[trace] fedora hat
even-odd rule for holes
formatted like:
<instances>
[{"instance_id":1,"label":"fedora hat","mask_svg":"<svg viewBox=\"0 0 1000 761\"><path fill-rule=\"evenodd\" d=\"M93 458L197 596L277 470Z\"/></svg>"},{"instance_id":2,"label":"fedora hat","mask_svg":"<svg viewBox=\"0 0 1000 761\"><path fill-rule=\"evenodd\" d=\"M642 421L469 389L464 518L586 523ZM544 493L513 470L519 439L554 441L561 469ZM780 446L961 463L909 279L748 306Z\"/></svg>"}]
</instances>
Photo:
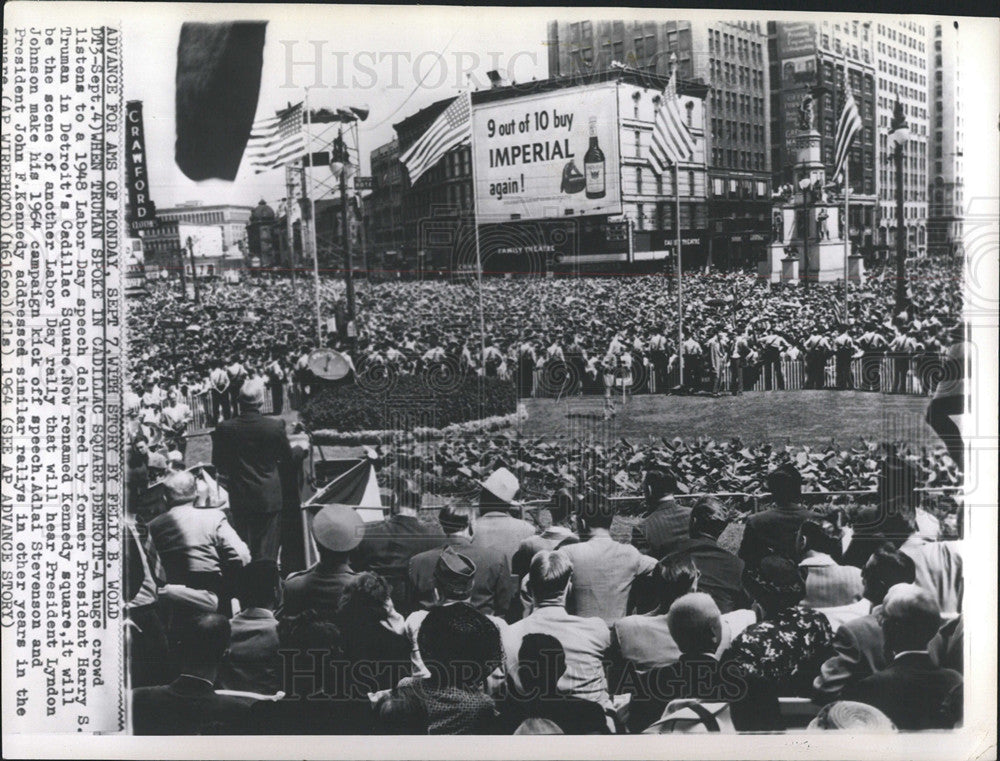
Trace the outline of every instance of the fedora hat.
<instances>
[{"instance_id":1,"label":"fedora hat","mask_svg":"<svg viewBox=\"0 0 1000 761\"><path fill-rule=\"evenodd\" d=\"M239 405L249 407L259 407L263 405L265 393L264 384L260 381L255 379L246 381L241 387L239 393Z\"/></svg>"},{"instance_id":2,"label":"fedora hat","mask_svg":"<svg viewBox=\"0 0 1000 761\"><path fill-rule=\"evenodd\" d=\"M501 467L492 473L486 481L477 481L482 488L504 502L513 505L520 504L514 499L520 487L518 478L506 467Z\"/></svg>"},{"instance_id":3,"label":"fedora hat","mask_svg":"<svg viewBox=\"0 0 1000 761\"><path fill-rule=\"evenodd\" d=\"M323 547L334 552L348 552L359 545L364 535L364 522L354 508L346 505L335 504L323 507L314 517L312 529L316 542Z\"/></svg>"}]
</instances>

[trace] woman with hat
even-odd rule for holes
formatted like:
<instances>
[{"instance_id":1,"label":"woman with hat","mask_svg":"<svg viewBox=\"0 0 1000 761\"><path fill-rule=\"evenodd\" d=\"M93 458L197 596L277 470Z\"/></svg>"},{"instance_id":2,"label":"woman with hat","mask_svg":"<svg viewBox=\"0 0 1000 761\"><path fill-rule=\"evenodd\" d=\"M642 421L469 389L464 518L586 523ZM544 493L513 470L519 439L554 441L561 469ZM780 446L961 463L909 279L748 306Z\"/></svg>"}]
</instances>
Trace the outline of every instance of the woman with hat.
<instances>
[{"instance_id":1,"label":"woman with hat","mask_svg":"<svg viewBox=\"0 0 1000 761\"><path fill-rule=\"evenodd\" d=\"M825 615L800 605L805 593L805 584L794 561L777 556L767 556L756 566L747 566L743 576L744 588L751 598L761 620L736 636L724 657L737 665L739 674L747 683L746 696L733 706L733 723L739 731L773 731L782 729L778 707L778 696L809 696L813 679L818 675L823 662L833 654L833 633Z\"/></svg>"}]
</instances>

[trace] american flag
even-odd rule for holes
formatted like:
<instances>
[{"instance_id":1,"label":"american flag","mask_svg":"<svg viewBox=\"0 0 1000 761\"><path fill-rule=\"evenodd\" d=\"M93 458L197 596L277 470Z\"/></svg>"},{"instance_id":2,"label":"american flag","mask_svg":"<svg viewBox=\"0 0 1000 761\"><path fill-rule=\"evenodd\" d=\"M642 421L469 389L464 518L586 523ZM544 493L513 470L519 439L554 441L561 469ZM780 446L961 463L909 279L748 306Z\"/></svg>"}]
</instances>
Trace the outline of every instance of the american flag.
<instances>
[{"instance_id":1,"label":"american flag","mask_svg":"<svg viewBox=\"0 0 1000 761\"><path fill-rule=\"evenodd\" d=\"M851 144L855 136L862 128L862 121L852 94L848 80L848 71L845 57L844 66L844 81L845 101L838 125L836 138L834 178L838 178L843 174L848 158Z\"/></svg>"},{"instance_id":2,"label":"american flag","mask_svg":"<svg viewBox=\"0 0 1000 761\"><path fill-rule=\"evenodd\" d=\"M465 93L456 98L437 118L426 132L410 146L400 158L408 172L411 184L415 183L420 176L435 165L448 151L471 140L471 93Z\"/></svg>"},{"instance_id":3,"label":"american flag","mask_svg":"<svg viewBox=\"0 0 1000 761\"><path fill-rule=\"evenodd\" d=\"M306 151L305 135L303 129L304 120L302 102L277 113L274 117L260 120L253 125L246 153L252 167L257 174L300 160Z\"/></svg>"},{"instance_id":4,"label":"american flag","mask_svg":"<svg viewBox=\"0 0 1000 761\"><path fill-rule=\"evenodd\" d=\"M675 165L684 160L688 160L694 152L695 143L682 116L676 89L676 65L662 96L662 102L655 115L650 151L650 161L655 171L659 174L664 173L669 165Z\"/></svg>"}]
</instances>

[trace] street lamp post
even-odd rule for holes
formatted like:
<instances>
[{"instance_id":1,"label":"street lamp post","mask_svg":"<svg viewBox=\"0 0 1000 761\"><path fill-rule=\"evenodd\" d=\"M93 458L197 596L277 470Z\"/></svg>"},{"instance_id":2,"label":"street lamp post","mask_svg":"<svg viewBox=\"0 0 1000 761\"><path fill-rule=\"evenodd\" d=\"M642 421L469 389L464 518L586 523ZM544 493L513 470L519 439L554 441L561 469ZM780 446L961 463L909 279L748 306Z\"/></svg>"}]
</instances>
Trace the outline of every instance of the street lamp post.
<instances>
[{"instance_id":1,"label":"street lamp post","mask_svg":"<svg viewBox=\"0 0 1000 761\"><path fill-rule=\"evenodd\" d=\"M903 180L904 148L911 135L903 112L903 108L897 93L888 139L893 148L896 176L896 273L895 310L897 314L904 308L906 297L905 269L906 245L904 214L904 204L905 192Z\"/></svg>"}]
</instances>

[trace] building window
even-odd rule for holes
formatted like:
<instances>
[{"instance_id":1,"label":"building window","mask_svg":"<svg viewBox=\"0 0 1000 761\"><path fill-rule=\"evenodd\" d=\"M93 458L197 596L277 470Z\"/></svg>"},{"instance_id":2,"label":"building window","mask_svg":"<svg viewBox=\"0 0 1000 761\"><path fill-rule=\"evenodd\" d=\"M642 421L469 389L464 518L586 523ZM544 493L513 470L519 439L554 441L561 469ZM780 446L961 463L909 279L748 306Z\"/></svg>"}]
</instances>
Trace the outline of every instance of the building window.
<instances>
[{"instance_id":1,"label":"building window","mask_svg":"<svg viewBox=\"0 0 1000 761\"><path fill-rule=\"evenodd\" d=\"M688 195L693 197L695 194L695 172L688 170Z\"/></svg>"},{"instance_id":2,"label":"building window","mask_svg":"<svg viewBox=\"0 0 1000 761\"><path fill-rule=\"evenodd\" d=\"M636 167L636 194L642 194L643 190L642 185L642 167Z\"/></svg>"}]
</instances>

